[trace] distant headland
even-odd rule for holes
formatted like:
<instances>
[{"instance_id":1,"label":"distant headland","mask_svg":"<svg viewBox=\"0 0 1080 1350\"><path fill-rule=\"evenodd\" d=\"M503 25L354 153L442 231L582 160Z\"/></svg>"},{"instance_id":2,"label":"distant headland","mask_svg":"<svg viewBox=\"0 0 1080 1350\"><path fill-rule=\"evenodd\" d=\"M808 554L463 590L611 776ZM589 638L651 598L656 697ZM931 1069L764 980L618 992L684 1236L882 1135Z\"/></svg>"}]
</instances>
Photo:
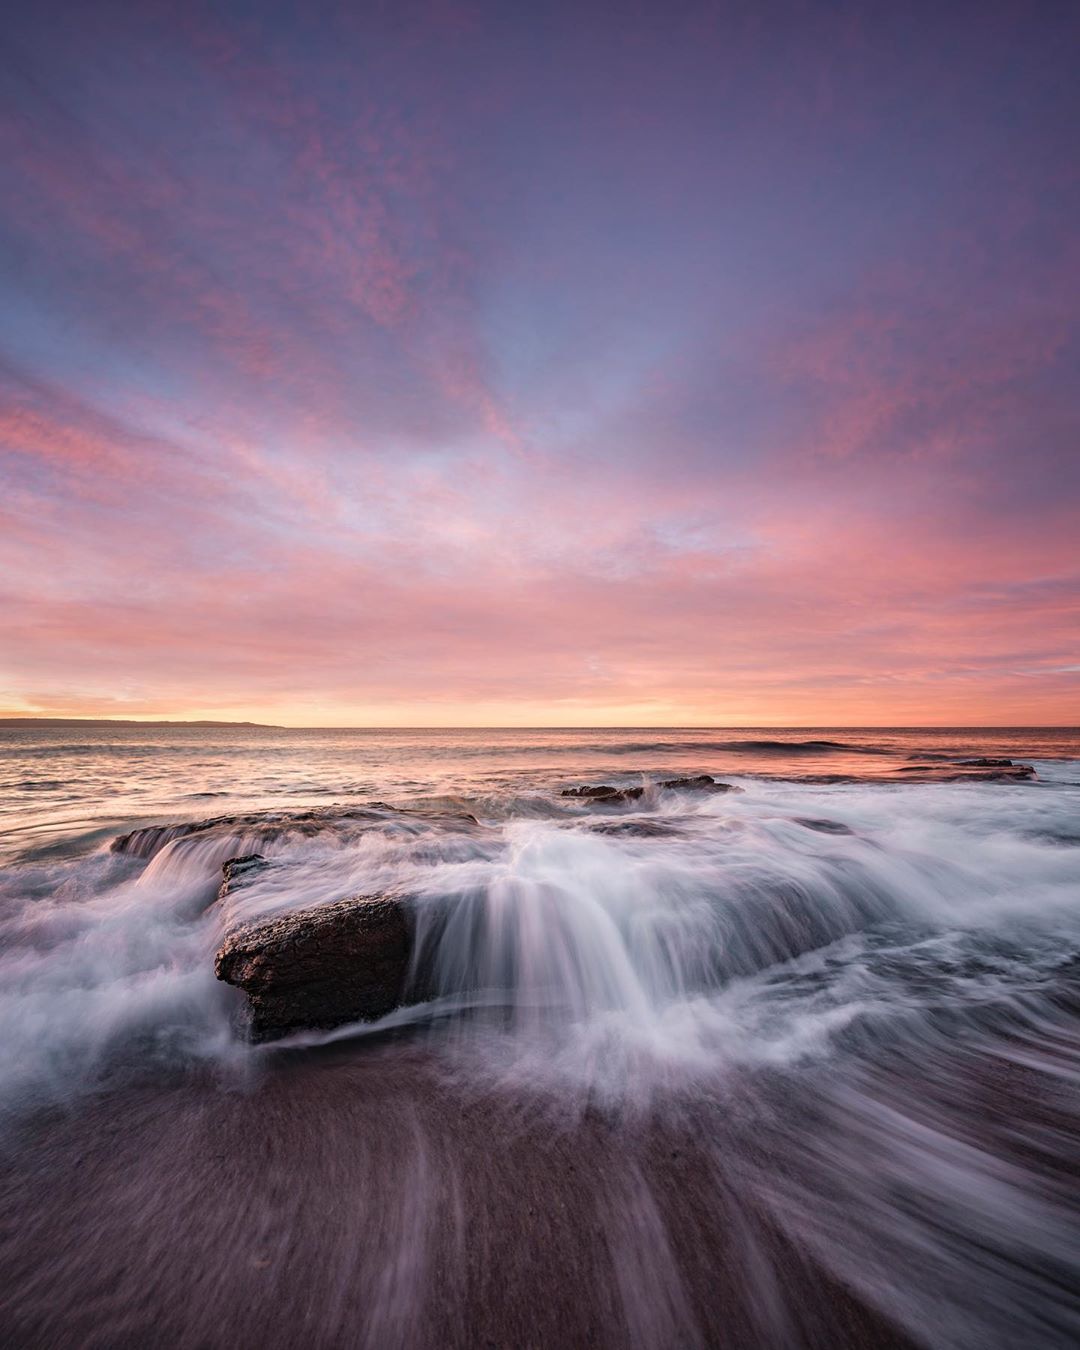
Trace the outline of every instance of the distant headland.
<instances>
[{"instance_id":1,"label":"distant headland","mask_svg":"<svg viewBox=\"0 0 1080 1350\"><path fill-rule=\"evenodd\" d=\"M234 727L275 730L285 729L278 726L247 721L223 721L211 719L192 720L174 719L149 720L113 718L80 718L0 716L0 726L28 727L47 726L88 726L101 725L151 727Z\"/></svg>"}]
</instances>

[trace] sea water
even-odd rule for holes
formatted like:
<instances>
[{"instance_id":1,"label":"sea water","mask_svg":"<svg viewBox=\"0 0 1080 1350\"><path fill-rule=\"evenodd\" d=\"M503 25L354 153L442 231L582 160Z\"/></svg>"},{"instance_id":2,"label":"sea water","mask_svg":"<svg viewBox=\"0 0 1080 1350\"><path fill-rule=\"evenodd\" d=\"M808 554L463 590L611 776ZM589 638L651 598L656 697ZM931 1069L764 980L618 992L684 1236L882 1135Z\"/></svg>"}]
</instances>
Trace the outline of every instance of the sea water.
<instances>
[{"instance_id":1,"label":"sea water","mask_svg":"<svg viewBox=\"0 0 1080 1350\"><path fill-rule=\"evenodd\" d=\"M0 1321L11 1343L417 1345L1065 1346L1080 1336L1075 1192L1080 1100L1080 734L1065 730L837 730L309 731L244 726L0 725L0 1145L5 1223L0 1255L8 1296ZM252 1047L244 1037L242 997L214 979L222 863L256 848L274 864L244 895L245 917L261 918L364 893L408 896L424 988L383 1022L299 1035L282 1047ZM608 803L563 794L596 783L642 792ZM661 783L708 773L731 791L662 788ZM146 830L136 854L110 851L111 840L130 829ZM212 819L218 824L189 834L157 828Z\"/></svg>"}]
</instances>

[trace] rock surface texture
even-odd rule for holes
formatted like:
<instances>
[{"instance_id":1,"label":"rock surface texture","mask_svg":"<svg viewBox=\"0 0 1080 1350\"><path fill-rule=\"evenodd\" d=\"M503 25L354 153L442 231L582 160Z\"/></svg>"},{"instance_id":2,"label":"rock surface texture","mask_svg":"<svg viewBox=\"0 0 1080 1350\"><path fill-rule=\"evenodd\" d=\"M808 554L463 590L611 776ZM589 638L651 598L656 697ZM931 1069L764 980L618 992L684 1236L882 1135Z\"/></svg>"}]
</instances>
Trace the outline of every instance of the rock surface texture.
<instances>
[{"instance_id":1,"label":"rock surface texture","mask_svg":"<svg viewBox=\"0 0 1080 1350\"><path fill-rule=\"evenodd\" d=\"M409 963L411 936L405 905L399 898L376 896L352 896L336 902L265 919L226 924L226 933L215 959L216 978L243 990L249 1000L251 1037L256 1041L272 1040L302 1029L328 1028L359 1020L372 1020L387 1014L401 1002ZM226 902L240 888L259 875L269 865L257 855L227 861L219 900Z\"/></svg>"}]
</instances>

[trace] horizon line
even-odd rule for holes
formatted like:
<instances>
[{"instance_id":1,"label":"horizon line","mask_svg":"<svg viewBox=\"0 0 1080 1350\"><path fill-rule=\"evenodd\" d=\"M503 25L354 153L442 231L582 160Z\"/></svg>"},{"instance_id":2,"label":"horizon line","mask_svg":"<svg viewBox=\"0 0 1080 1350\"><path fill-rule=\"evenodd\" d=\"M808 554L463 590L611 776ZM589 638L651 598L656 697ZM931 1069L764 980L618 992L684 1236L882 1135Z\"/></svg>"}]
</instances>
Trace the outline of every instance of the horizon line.
<instances>
[{"instance_id":1,"label":"horizon line","mask_svg":"<svg viewBox=\"0 0 1080 1350\"><path fill-rule=\"evenodd\" d=\"M0 725L15 723L92 725L238 727L266 730L357 731L735 731L785 731L808 730L859 731L920 731L965 730L976 731L1037 730L1080 731L1080 723L869 723L846 724L816 722L802 723L760 723L726 724L719 723L611 724L276 724L248 720L116 717L95 717L0 714Z\"/></svg>"}]
</instances>

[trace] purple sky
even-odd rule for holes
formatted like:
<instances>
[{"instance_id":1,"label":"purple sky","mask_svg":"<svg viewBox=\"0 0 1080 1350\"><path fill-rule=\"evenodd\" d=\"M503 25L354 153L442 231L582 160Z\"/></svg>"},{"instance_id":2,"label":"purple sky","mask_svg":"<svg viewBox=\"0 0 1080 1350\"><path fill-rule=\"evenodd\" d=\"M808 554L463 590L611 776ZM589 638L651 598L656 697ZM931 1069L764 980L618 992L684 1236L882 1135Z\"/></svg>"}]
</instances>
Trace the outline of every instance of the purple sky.
<instances>
[{"instance_id":1,"label":"purple sky","mask_svg":"<svg viewBox=\"0 0 1080 1350\"><path fill-rule=\"evenodd\" d=\"M1043 723L1080 721L1079 9L1074 5L916 4L108 4L38 4L7 16L0 54L0 260L0 710L16 714L245 717L291 723Z\"/></svg>"}]
</instances>

